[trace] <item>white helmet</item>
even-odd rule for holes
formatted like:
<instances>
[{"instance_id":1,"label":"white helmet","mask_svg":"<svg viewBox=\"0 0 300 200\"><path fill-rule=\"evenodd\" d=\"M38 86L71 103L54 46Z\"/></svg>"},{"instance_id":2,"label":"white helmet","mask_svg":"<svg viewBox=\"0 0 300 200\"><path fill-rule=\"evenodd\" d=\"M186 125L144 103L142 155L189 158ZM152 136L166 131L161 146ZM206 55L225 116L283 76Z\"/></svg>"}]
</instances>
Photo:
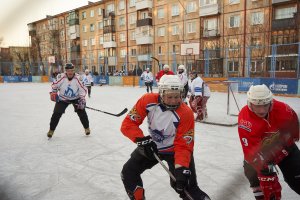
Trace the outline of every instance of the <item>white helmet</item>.
<instances>
[{"instance_id":1,"label":"white helmet","mask_svg":"<svg viewBox=\"0 0 300 200\"><path fill-rule=\"evenodd\" d=\"M163 69L170 69L169 65L165 64L163 67Z\"/></svg>"},{"instance_id":2,"label":"white helmet","mask_svg":"<svg viewBox=\"0 0 300 200\"><path fill-rule=\"evenodd\" d=\"M178 76L176 75L163 75L160 80L158 84L159 93L162 101L162 103L166 108L170 110L174 110L178 108L181 105L168 105L163 102L163 95L167 92L173 92L178 91L182 97L184 91L184 87L181 82Z\"/></svg>"},{"instance_id":3,"label":"white helmet","mask_svg":"<svg viewBox=\"0 0 300 200\"><path fill-rule=\"evenodd\" d=\"M178 70L184 70L185 72L186 69L184 65L179 65L178 68Z\"/></svg>"},{"instance_id":4,"label":"white helmet","mask_svg":"<svg viewBox=\"0 0 300 200\"><path fill-rule=\"evenodd\" d=\"M267 86L263 84L264 85L252 85L249 89L247 93L247 98L248 106L249 106L251 102L254 105L265 105L271 103L272 103L273 98L273 94L272 93Z\"/></svg>"},{"instance_id":5,"label":"white helmet","mask_svg":"<svg viewBox=\"0 0 300 200\"><path fill-rule=\"evenodd\" d=\"M86 68L85 73L89 73L89 70L87 69Z\"/></svg>"}]
</instances>

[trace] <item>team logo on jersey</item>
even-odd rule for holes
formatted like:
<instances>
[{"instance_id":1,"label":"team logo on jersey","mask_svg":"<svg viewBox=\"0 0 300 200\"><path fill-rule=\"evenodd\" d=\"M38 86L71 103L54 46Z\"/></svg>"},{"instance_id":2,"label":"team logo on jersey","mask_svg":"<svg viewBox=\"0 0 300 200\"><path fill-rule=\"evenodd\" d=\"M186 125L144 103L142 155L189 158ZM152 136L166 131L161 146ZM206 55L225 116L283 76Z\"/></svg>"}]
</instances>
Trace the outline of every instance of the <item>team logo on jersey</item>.
<instances>
[{"instance_id":1,"label":"team logo on jersey","mask_svg":"<svg viewBox=\"0 0 300 200\"><path fill-rule=\"evenodd\" d=\"M157 142L162 143L164 139L166 139L171 136L165 136L164 133L164 129L160 130L154 129L155 130L151 130L152 139Z\"/></svg>"},{"instance_id":2,"label":"team logo on jersey","mask_svg":"<svg viewBox=\"0 0 300 200\"><path fill-rule=\"evenodd\" d=\"M76 92L74 92L70 85L69 85L67 89L65 90L64 95L65 96L72 98L72 97L76 97L77 96L79 92L79 87Z\"/></svg>"},{"instance_id":3,"label":"team logo on jersey","mask_svg":"<svg viewBox=\"0 0 300 200\"><path fill-rule=\"evenodd\" d=\"M239 122L238 127L245 130L249 132L253 131L252 130L251 127L252 129L252 125L251 122L241 119Z\"/></svg>"},{"instance_id":4,"label":"team logo on jersey","mask_svg":"<svg viewBox=\"0 0 300 200\"><path fill-rule=\"evenodd\" d=\"M140 115L138 114L136 108L134 108L136 107L132 108L128 115L129 115L131 120L133 121L137 121L141 119Z\"/></svg>"},{"instance_id":5,"label":"team logo on jersey","mask_svg":"<svg viewBox=\"0 0 300 200\"><path fill-rule=\"evenodd\" d=\"M279 134L280 134L278 130L277 132L265 132L265 136L262 141L262 145L263 147L267 147L271 146L280 141Z\"/></svg>"},{"instance_id":6,"label":"team logo on jersey","mask_svg":"<svg viewBox=\"0 0 300 200\"><path fill-rule=\"evenodd\" d=\"M186 140L186 142L188 145L193 141L194 135L194 130L192 129L190 130L183 135L184 140Z\"/></svg>"}]
</instances>

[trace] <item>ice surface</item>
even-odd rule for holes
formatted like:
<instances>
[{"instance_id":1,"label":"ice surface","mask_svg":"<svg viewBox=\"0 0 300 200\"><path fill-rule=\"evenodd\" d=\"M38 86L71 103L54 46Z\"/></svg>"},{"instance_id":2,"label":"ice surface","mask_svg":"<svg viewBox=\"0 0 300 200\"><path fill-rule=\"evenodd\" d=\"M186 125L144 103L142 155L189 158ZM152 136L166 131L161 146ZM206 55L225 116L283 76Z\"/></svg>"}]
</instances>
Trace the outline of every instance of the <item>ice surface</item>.
<instances>
[{"instance_id":1,"label":"ice surface","mask_svg":"<svg viewBox=\"0 0 300 200\"><path fill-rule=\"evenodd\" d=\"M115 117L91 110L87 110L90 121L91 135L86 137L82 126L72 107L68 107L59 124L52 139L48 141L46 134L49 128L49 124L54 105L49 99L50 83L12 83L0 85L0 200L128 200L120 178L120 172L123 166L136 146L120 132L120 125L125 115L121 117ZM210 195L213 200L249 200L254 199L248 183L243 174L242 161L242 151L237 132L237 127L224 127L198 123L196 127L195 150L195 161L199 186ZM92 90L92 97L86 101L88 106L109 112L118 113L126 107L130 109L139 97L145 93L145 88L132 87L94 86ZM147 200L154 200L179 199L178 195L170 188L168 174L158 165L142 174ZM208 116L225 116L220 109L226 100L226 93L213 93L208 103ZM295 200L300 198L289 188L280 175L281 182L283 189L283 199L290 200ZM293 107L299 115L300 111L299 98L276 97L278 100L283 100ZM146 123L141 126L146 131ZM246 99L243 93L240 98Z\"/></svg>"}]
</instances>

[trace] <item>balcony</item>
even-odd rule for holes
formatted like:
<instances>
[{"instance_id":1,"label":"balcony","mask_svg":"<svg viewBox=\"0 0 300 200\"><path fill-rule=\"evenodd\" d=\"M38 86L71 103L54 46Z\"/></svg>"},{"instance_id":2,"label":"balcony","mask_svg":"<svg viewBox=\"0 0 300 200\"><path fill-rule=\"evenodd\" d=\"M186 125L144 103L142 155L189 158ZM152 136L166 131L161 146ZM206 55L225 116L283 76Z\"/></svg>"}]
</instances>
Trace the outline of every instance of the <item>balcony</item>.
<instances>
[{"instance_id":1,"label":"balcony","mask_svg":"<svg viewBox=\"0 0 300 200\"><path fill-rule=\"evenodd\" d=\"M103 42L103 48L115 48L117 46L115 41L110 41L106 42Z\"/></svg>"},{"instance_id":2,"label":"balcony","mask_svg":"<svg viewBox=\"0 0 300 200\"><path fill-rule=\"evenodd\" d=\"M274 4L286 2L291 2L293 0L272 0L272 4Z\"/></svg>"},{"instance_id":3,"label":"balcony","mask_svg":"<svg viewBox=\"0 0 300 200\"><path fill-rule=\"evenodd\" d=\"M136 44L138 45L149 44L153 44L153 36L141 36L137 37L136 35Z\"/></svg>"},{"instance_id":4,"label":"balcony","mask_svg":"<svg viewBox=\"0 0 300 200\"><path fill-rule=\"evenodd\" d=\"M136 10L140 10L148 8L152 8L153 6L153 1L151 0L137 0L136 4L135 8L136 6Z\"/></svg>"},{"instance_id":5,"label":"balcony","mask_svg":"<svg viewBox=\"0 0 300 200\"><path fill-rule=\"evenodd\" d=\"M147 18L143 19L137 20L136 25L137 27L146 26L152 26L152 18Z\"/></svg>"},{"instance_id":6,"label":"balcony","mask_svg":"<svg viewBox=\"0 0 300 200\"><path fill-rule=\"evenodd\" d=\"M142 55L138 55L137 60L140 61L151 61L152 60L151 57L153 55L149 54L144 54Z\"/></svg>"},{"instance_id":7,"label":"balcony","mask_svg":"<svg viewBox=\"0 0 300 200\"><path fill-rule=\"evenodd\" d=\"M215 37L220 36L220 35L217 29L212 29L214 30L204 30L203 33L203 37Z\"/></svg>"},{"instance_id":8,"label":"balcony","mask_svg":"<svg viewBox=\"0 0 300 200\"><path fill-rule=\"evenodd\" d=\"M117 64L117 57L115 56L110 56L108 57L104 57L104 63L105 63L109 66L116 66Z\"/></svg>"},{"instance_id":9,"label":"balcony","mask_svg":"<svg viewBox=\"0 0 300 200\"><path fill-rule=\"evenodd\" d=\"M69 19L69 23L68 21L69 25L70 26L75 25L79 25L79 19Z\"/></svg>"},{"instance_id":10,"label":"balcony","mask_svg":"<svg viewBox=\"0 0 300 200\"><path fill-rule=\"evenodd\" d=\"M36 30L30 30L29 32L29 36L36 36Z\"/></svg>"},{"instance_id":11,"label":"balcony","mask_svg":"<svg viewBox=\"0 0 300 200\"><path fill-rule=\"evenodd\" d=\"M104 34L109 33L115 33L116 32L115 25L110 25L108 26L104 26L103 28L103 32Z\"/></svg>"},{"instance_id":12,"label":"balcony","mask_svg":"<svg viewBox=\"0 0 300 200\"><path fill-rule=\"evenodd\" d=\"M217 4L212 4L208 5L200 5L199 14L200 17L206 16L215 15L219 13L220 13L220 6Z\"/></svg>"},{"instance_id":13,"label":"balcony","mask_svg":"<svg viewBox=\"0 0 300 200\"><path fill-rule=\"evenodd\" d=\"M272 28L271 26L272 31L278 30L291 29L296 29L297 27L296 22L296 18L289 18L285 19L282 19L272 20Z\"/></svg>"},{"instance_id":14,"label":"balcony","mask_svg":"<svg viewBox=\"0 0 300 200\"><path fill-rule=\"evenodd\" d=\"M111 12L106 12L103 14L103 18L115 18L115 12L113 11L109 11Z\"/></svg>"},{"instance_id":15,"label":"balcony","mask_svg":"<svg viewBox=\"0 0 300 200\"><path fill-rule=\"evenodd\" d=\"M76 39L80 37L80 29L79 25L72 25L74 26L69 26L69 29L70 39Z\"/></svg>"}]
</instances>

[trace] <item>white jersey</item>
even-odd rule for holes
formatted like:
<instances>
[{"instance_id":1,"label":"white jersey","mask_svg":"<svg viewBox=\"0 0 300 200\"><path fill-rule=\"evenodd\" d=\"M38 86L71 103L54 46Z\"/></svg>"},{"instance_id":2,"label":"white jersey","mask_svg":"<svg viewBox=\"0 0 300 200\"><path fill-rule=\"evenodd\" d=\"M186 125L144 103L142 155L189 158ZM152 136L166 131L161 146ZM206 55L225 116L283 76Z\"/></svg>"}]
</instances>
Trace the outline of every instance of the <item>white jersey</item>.
<instances>
[{"instance_id":1,"label":"white jersey","mask_svg":"<svg viewBox=\"0 0 300 200\"><path fill-rule=\"evenodd\" d=\"M82 77L82 81L85 86L91 86L94 81L92 75L91 74L85 75L87 74L83 74Z\"/></svg>"},{"instance_id":2,"label":"white jersey","mask_svg":"<svg viewBox=\"0 0 300 200\"><path fill-rule=\"evenodd\" d=\"M205 96L209 97L210 95L210 90L207 84L205 84L202 78L198 77L195 78L195 79L191 81L190 87L190 91L192 95L197 96Z\"/></svg>"},{"instance_id":3,"label":"white jersey","mask_svg":"<svg viewBox=\"0 0 300 200\"><path fill-rule=\"evenodd\" d=\"M177 75L178 76L180 80L184 87L188 82L188 78L185 72L184 72L180 74L178 72Z\"/></svg>"},{"instance_id":4,"label":"white jersey","mask_svg":"<svg viewBox=\"0 0 300 200\"><path fill-rule=\"evenodd\" d=\"M152 72L150 72L144 71L141 76L142 79L143 77L144 82L153 82L153 76Z\"/></svg>"},{"instance_id":5,"label":"white jersey","mask_svg":"<svg viewBox=\"0 0 300 200\"><path fill-rule=\"evenodd\" d=\"M68 78L66 74L64 73L57 75L57 80L52 83L52 92L59 92L59 99L64 100L74 100L80 98L85 98L87 91L86 93L86 88L82 83L80 79L80 75L79 74L75 74L73 78L70 81Z\"/></svg>"}]
</instances>

